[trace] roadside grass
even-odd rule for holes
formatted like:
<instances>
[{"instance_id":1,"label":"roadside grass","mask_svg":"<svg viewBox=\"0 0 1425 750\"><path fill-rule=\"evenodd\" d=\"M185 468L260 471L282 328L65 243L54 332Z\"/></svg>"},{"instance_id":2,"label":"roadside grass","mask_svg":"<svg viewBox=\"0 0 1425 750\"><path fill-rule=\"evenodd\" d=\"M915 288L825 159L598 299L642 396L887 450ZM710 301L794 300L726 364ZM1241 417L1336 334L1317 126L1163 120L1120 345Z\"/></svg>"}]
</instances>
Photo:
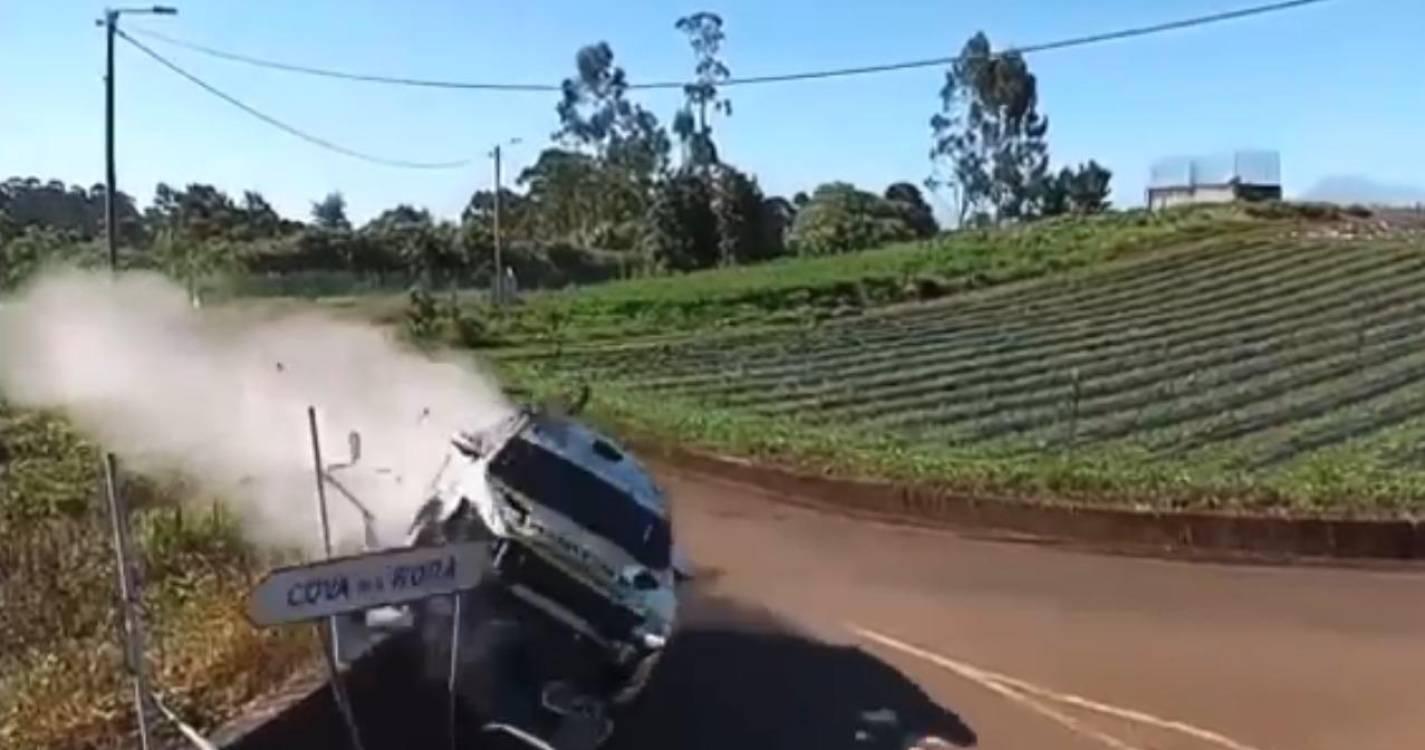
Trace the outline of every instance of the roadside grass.
<instances>
[{"instance_id":1,"label":"roadside grass","mask_svg":"<svg viewBox=\"0 0 1425 750\"><path fill-rule=\"evenodd\" d=\"M0 405L0 541L0 709L0 747L48 749L109 748L128 744L134 728L130 686L121 652L113 551L100 501L97 450L55 416ZM314 653L308 630L257 630L245 620L242 602L266 561L242 540L236 520L218 504L201 510L176 505L173 487L136 479L128 489L136 505L133 522L136 549L141 559L142 607L148 630L148 662L154 685L169 706L202 730L230 718L237 708L278 683Z\"/></svg>"}]
</instances>

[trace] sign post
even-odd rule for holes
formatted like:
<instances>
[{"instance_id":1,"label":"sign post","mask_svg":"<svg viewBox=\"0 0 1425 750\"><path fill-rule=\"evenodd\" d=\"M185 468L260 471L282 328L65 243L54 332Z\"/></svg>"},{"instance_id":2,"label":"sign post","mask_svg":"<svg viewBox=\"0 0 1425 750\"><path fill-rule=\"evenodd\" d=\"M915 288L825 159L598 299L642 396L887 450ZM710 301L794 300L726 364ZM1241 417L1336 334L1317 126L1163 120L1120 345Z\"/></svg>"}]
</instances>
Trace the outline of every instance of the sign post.
<instances>
[{"instance_id":1,"label":"sign post","mask_svg":"<svg viewBox=\"0 0 1425 750\"><path fill-rule=\"evenodd\" d=\"M339 635L335 618L328 618L327 623L319 623L317 627L320 643L328 670L334 698L348 728L353 750L363 750L353 711L340 674L338 661ZM315 408L308 406L308 419L314 462L319 518L325 555L328 559L333 554L325 492L324 472L321 455Z\"/></svg>"}]
</instances>

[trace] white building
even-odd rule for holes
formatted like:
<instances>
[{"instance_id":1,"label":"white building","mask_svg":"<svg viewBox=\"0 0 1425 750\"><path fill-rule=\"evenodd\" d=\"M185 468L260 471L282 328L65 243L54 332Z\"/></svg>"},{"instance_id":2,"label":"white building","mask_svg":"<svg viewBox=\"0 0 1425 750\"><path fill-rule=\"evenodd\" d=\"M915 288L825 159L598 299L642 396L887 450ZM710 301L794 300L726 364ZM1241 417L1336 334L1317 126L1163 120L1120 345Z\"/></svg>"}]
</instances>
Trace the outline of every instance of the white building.
<instances>
[{"instance_id":1,"label":"white building","mask_svg":"<svg viewBox=\"0 0 1425 750\"><path fill-rule=\"evenodd\" d=\"M1207 203L1223 203L1235 201L1278 200L1282 197L1279 154L1273 151L1238 151L1227 154L1195 157L1174 157L1161 160L1152 165L1145 203L1151 211L1179 205Z\"/></svg>"}]
</instances>

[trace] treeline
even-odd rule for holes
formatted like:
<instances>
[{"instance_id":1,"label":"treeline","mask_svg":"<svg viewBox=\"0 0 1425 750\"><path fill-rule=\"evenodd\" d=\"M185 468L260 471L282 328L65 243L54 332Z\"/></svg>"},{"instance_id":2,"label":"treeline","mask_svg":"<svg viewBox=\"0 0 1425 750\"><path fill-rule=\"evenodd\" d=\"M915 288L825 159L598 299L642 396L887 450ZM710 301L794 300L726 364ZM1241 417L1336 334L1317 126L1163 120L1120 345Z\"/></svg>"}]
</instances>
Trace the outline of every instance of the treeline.
<instances>
[{"instance_id":1,"label":"treeline","mask_svg":"<svg viewBox=\"0 0 1425 750\"><path fill-rule=\"evenodd\" d=\"M609 44L601 42L579 49L555 107L559 123L544 151L499 195L503 258L522 286L559 286L641 274L677 272L798 255L837 253L934 235L940 227L918 186L900 181L877 193L835 181L789 198L765 194L754 176L738 168L718 146L715 128L734 111L723 87L731 72L721 55L725 32L721 16L697 12L676 21L675 30L687 38L695 71L669 129L630 96L626 76ZM349 222L340 192L316 201L304 222L282 217L255 191L235 198L209 184L191 184L181 188L159 183L150 206L140 211L131 195L117 195L116 215L125 266L161 268L190 283L225 271L264 275L333 270L435 287L488 284L493 272L496 200L491 190L474 191L458 220L435 219L425 208L398 204L358 227ZM1026 220L1067 212L1093 212L1105 209L1110 174L1094 162L1052 175L1048 169L1047 119L1037 111L1037 83L1020 56L994 54L983 34L977 34L948 72L931 125L931 159L941 176L924 181L932 191L952 186L960 225ZM104 220L104 189L13 177L0 185L0 284L11 285L39 263L57 258L83 264L99 262Z\"/></svg>"}]
</instances>

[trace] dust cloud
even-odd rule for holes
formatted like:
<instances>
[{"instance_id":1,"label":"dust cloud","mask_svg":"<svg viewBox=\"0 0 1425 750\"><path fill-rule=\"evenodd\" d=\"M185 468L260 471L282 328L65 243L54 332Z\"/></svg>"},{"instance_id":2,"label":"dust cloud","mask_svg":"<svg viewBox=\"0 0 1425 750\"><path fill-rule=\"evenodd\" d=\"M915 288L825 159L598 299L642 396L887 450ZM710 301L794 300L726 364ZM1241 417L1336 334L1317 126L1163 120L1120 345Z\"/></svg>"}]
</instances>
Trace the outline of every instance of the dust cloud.
<instances>
[{"instance_id":1,"label":"dust cloud","mask_svg":"<svg viewBox=\"0 0 1425 750\"><path fill-rule=\"evenodd\" d=\"M315 549L320 547L307 407L316 406L326 465L348 461L348 432L360 433L363 453L359 464L334 475L372 510L381 543L400 543L446 453L451 434L497 420L511 409L495 382L470 361L434 358L403 348L388 332L318 313L268 314L236 308L194 309L182 288L156 274L126 273L115 279L101 273L65 270L48 273L11 297L0 300L0 395L18 405L57 409L123 460L127 468L149 474L178 473L236 509L254 542ZM328 492L334 537L344 549L361 544L364 527L359 511L336 492Z\"/></svg>"}]
</instances>

